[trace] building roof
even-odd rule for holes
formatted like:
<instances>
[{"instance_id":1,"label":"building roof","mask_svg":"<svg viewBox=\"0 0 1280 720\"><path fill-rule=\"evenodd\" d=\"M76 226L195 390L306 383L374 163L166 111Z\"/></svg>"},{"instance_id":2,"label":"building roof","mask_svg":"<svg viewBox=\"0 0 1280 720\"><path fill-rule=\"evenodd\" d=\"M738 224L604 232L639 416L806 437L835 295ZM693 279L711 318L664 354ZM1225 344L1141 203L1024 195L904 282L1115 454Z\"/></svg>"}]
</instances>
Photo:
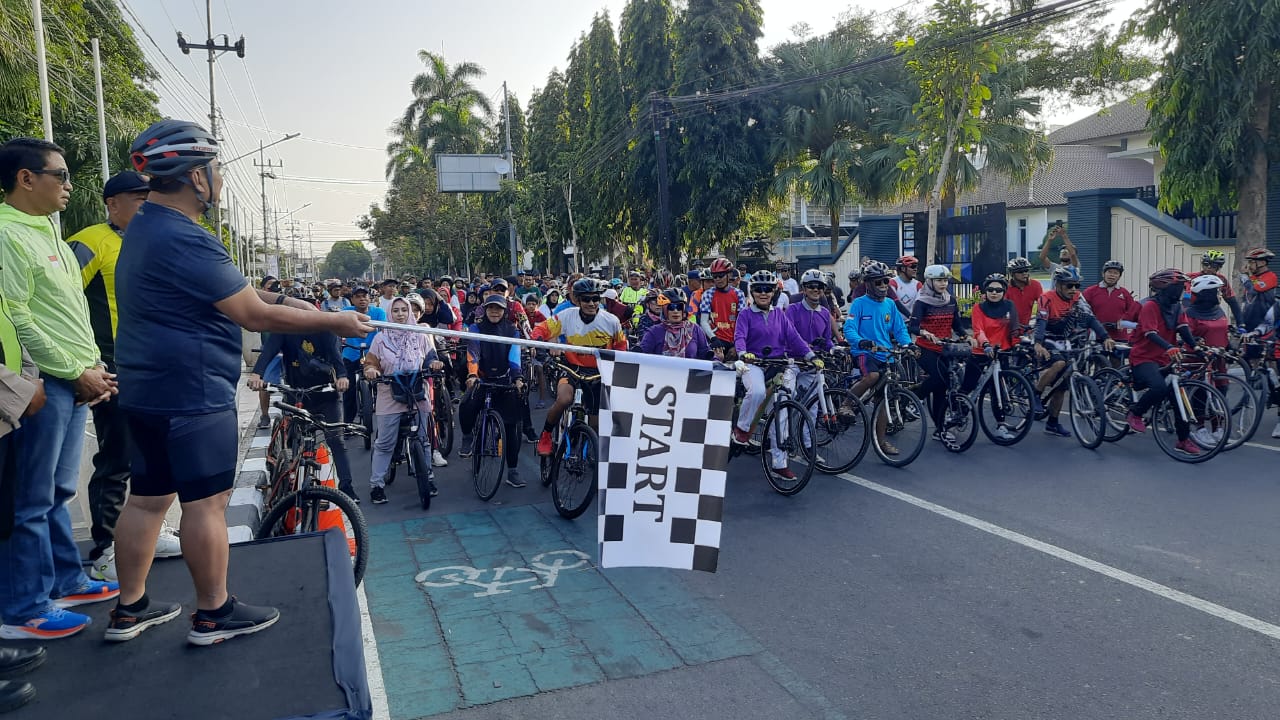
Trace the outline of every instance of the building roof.
<instances>
[{"instance_id":1,"label":"building roof","mask_svg":"<svg viewBox=\"0 0 1280 720\"><path fill-rule=\"evenodd\" d=\"M1135 134L1145 131L1150 117L1144 96L1138 96L1113 105L1076 122L1048 134L1047 141L1054 145L1065 145L1088 144L1092 141Z\"/></svg>"}]
</instances>

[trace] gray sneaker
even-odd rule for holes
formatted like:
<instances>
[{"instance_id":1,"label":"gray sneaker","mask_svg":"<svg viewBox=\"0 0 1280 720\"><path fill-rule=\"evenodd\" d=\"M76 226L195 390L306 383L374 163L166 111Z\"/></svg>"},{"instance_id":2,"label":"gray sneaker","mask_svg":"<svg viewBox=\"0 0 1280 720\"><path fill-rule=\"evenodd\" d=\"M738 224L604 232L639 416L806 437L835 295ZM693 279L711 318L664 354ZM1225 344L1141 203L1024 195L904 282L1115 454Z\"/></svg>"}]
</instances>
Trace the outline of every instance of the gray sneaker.
<instances>
[{"instance_id":1,"label":"gray sneaker","mask_svg":"<svg viewBox=\"0 0 1280 720\"><path fill-rule=\"evenodd\" d=\"M473 455L474 435L472 434L463 434L461 441L461 445L459 451L459 458L468 458Z\"/></svg>"},{"instance_id":2,"label":"gray sneaker","mask_svg":"<svg viewBox=\"0 0 1280 720\"><path fill-rule=\"evenodd\" d=\"M507 471L505 481L509 486L516 488L522 488L528 484L521 479L520 479L517 468L508 468Z\"/></svg>"}]
</instances>

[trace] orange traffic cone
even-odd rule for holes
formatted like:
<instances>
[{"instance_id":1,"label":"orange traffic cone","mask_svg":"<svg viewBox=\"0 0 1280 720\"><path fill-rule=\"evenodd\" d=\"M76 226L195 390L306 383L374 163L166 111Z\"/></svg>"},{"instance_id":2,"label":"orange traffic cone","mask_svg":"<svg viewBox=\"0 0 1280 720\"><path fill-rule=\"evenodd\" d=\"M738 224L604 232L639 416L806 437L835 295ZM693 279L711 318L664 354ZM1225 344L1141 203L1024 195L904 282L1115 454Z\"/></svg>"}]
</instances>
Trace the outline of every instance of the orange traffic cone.
<instances>
[{"instance_id":1,"label":"orange traffic cone","mask_svg":"<svg viewBox=\"0 0 1280 720\"><path fill-rule=\"evenodd\" d=\"M347 538L350 554L354 557L356 553L355 539L348 535L341 511L337 508L326 503L325 508L321 509L317 521L318 530L323 531L334 527ZM316 451L316 461L321 467L317 482L325 486L336 489L335 470L330 453L326 445L320 444Z\"/></svg>"}]
</instances>

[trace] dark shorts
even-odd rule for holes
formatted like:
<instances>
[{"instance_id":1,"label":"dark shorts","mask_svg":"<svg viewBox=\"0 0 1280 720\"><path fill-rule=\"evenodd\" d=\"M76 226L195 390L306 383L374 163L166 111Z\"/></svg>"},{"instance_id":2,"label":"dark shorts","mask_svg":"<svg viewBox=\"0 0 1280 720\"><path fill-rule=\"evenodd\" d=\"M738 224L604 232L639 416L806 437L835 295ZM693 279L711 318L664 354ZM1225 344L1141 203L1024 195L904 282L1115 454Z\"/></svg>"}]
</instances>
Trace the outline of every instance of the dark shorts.
<instances>
[{"instance_id":1,"label":"dark shorts","mask_svg":"<svg viewBox=\"0 0 1280 720\"><path fill-rule=\"evenodd\" d=\"M232 489L236 474L238 433L235 410L196 416L171 416L126 412L133 443L131 451L131 494L142 496L162 496L176 493L181 502L191 502L207 498Z\"/></svg>"},{"instance_id":2,"label":"dark shorts","mask_svg":"<svg viewBox=\"0 0 1280 720\"><path fill-rule=\"evenodd\" d=\"M598 416L600 404L600 395L601 381L597 380L589 382L585 382L569 376L561 377L559 383L567 383L576 388L582 388L582 404L587 410L588 415L593 416Z\"/></svg>"},{"instance_id":3,"label":"dark shorts","mask_svg":"<svg viewBox=\"0 0 1280 720\"><path fill-rule=\"evenodd\" d=\"M868 353L857 355L858 366L861 373L864 377L872 373L878 373L882 372L886 364L885 362L878 359Z\"/></svg>"}]
</instances>

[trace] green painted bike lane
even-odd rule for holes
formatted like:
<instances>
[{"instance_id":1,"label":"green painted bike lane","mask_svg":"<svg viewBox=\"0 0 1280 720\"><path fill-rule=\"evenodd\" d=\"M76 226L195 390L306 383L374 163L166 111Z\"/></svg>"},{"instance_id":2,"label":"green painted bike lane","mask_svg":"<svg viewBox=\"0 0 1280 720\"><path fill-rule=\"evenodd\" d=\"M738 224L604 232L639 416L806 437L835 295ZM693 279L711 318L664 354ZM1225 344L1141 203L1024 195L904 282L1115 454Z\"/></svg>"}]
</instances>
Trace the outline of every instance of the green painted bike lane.
<instances>
[{"instance_id":1,"label":"green painted bike lane","mask_svg":"<svg viewBox=\"0 0 1280 720\"><path fill-rule=\"evenodd\" d=\"M476 705L761 653L761 646L725 614L685 589L680 571L646 568L621 568L602 571L595 567L597 524L592 515L567 523L548 504L517 506L376 525L370 528L371 557L364 582L392 720L413 720Z\"/></svg>"}]
</instances>

